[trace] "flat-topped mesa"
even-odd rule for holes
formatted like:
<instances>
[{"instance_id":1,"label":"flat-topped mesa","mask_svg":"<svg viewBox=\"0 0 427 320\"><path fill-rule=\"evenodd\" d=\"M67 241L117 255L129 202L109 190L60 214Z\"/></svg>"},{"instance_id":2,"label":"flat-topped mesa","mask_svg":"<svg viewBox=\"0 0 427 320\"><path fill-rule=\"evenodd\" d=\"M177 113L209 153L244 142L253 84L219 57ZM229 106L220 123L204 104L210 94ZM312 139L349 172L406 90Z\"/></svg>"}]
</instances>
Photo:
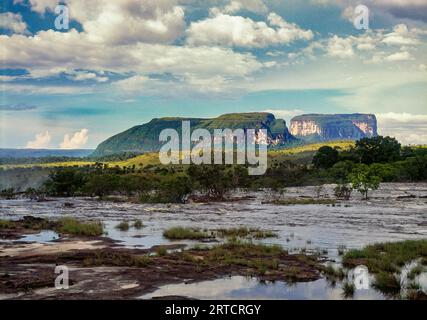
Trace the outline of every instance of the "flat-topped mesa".
<instances>
[{"instance_id":1,"label":"flat-topped mesa","mask_svg":"<svg viewBox=\"0 0 427 320\"><path fill-rule=\"evenodd\" d=\"M335 114L331 115L323 114L308 114L306 115L296 116L291 120L290 133L298 138L308 141L350 140L357 140L366 137L372 137L377 136L377 123L376 116L372 114Z\"/></svg>"},{"instance_id":2,"label":"flat-topped mesa","mask_svg":"<svg viewBox=\"0 0 427 320\"><path fill-rule=\"evenodd\" d=\"M154 119L145 124L133 127L106 140L99 145L93 155L100 156L125 152L146 152L159 151L163 144L159 140L160 132L164 129L175 129L181 136L182 121L190 121L192 131L200 128L205 129L213 133L214 129L267 129L267 142L270 147L282 146L287 145L297 140L290 134L285 121L281 119L276 119L273 114L264 112L254 112L252 113L239 113L227 114L214 118L209 119L197 118L174 118L170 117L166 118Z\"/></svg>"}]
</instances>

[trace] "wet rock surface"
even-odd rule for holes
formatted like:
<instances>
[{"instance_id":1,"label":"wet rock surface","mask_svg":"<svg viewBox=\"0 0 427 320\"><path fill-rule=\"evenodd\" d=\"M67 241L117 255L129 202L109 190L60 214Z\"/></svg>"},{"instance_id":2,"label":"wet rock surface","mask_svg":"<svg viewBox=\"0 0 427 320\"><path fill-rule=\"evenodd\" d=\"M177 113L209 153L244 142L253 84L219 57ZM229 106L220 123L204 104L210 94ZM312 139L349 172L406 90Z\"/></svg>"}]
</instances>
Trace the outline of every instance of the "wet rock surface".
<instances>
[{"instance_id":1,"label":"wet rock surface","mask_svg":"<svg viewBox=\"0 0 427 320\"><path fill-rule=\"evenodd\" d=\"M333 204L282 205L266 204L272 196L269 191L245 192L237 191L232 194L240 201L178 204L146 204L103 202L87 198L67 198L41 202L22 199L10 200L0 200L0 219L26 220L16 228L0 230L0 298L71 299L79 298L88 299L128 299L140 297L165 285L211 281L231 275L238 276L255 275L243 267L220 267L204 270L189 262L177 258L179 251L202 242L189 240L169 241L162 236L163 230L175 226L184 226L210 230L242 226L273 231L278 237L254 241L258 243L278 244L291 253L280 262L283 268L297 267L303 277L296 281L302 281L315 290L328 292L317 268L294 260L301 252L312 254L320 252L329 261L340 263L340 250L358 248L371 243L427 238L427 184L383 184L380 190L373 192L369 200L364 202L356 192L348 202L340 200ZM57 239L43 243L38 240L28 243L19 242L23 236L49 229L48 225L33 231L29 225L40 224L41 218L55 221L62 217L74 217L83 221L99 220L103 222L107 234L102 237L88 238L79 238L62 235ZM104 250L132 255L155 255L159 247L168 247L169 255L155 258L149 267L140 267L121 265L88 265L83 262L91 255ZM72 284L68 290L56 290L53 286L55 276L54 269L57 264L65 264L70 267L70 280ZM315 187L286 188L285 199L296 199L317 198ZM145 226L140 230L132 228L125 233L115 228L119 221L141 219ZM286 275L255 274L257 280L268 280L286 281ZM320 199L333 199L333 186L323 186L320 195ZM187 296L184 291L178 294L170 293L161 296ZM312 293L306 293L298 297L310 298ZM269 292L256 286L267 297ZM219 243L205 243L208 247ZM312 297L324 298L319 294Z\"/></svg>"}]
</instances>

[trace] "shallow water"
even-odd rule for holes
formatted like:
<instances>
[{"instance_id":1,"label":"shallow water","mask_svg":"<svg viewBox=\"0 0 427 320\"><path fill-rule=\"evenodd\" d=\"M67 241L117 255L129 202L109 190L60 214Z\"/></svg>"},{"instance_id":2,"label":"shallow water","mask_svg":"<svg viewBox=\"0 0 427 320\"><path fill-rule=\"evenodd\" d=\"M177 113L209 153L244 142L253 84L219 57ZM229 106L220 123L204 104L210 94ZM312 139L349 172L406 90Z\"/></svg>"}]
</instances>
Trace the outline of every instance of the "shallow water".
<instances>
[{"instance_id":1,"label":"shallow water","mask_svg":"<svg viewBox=\"0 0 427 320\"><path fill-rule=\"evenodd\" d=\"M324 279L310 282L289 284L281 281L271 282L260 282L253 278L248 278L240 276L234 276L215 280L186 284L178 284L162 286L157 290L151 293L141 296L140 299L150 299L158 297L173 296L182 296L200 299L271 299L294 300L314 299L315 300L337 300L345 298L340 283L333 287ZM384 299L383 295L372 289L367 289L363 290L356 290L353 299L360 300L379 300Z\"/></svg>"},{"instance_id":2,"label":"shallow water","mask_svg":"<svg viewBox=\"0 0 427 320\"><path fill-rule=\"evenodd\" d=\"M279 237L262 240L262 242L279 244L292 252L301 250L326 252L329 260L339 262L338 247L359 248L370 243L427 238L427 184L422 184L383 184L379 191L373 192L369 201L363 201L355 192L351 201L342 201L335 206L321 205L302 205L286 206L263 204L270 196L267 191L253 192L243 194L253 196L253 199L236 202L200 204L140 204L103 202L86 198L58 199L40 203L24 199L12 200L0 200L0 218L18 219L26 215L50 218L69 216L90 220L101 220L105 225L108 236L125 247L148 248L155 245L177 243L192 244L196 242L182 241L173 242L163 238L162 234L165 229L175 226L197 227L203 229L229 228L243 226L275 231ZM257 296L272 297L268 292L292 292L284 295L278 294L278 298L310 297L313 295L322 299L339 297L340 288L326 288L323 281L287 287L279 283L261 286L250 280L235 280L223 279L220 284L224 286L234 285L236 281L243 286L240 291L231 290L223 296L252 293L251 297ZM315 196L314 187L287 188L285 197L296 197ZM124 233L114 228L120 221L127 220L131 222L136 219L141 219L145 227L139 230L132 228ZM325 186L321 197L333 198L333 186ZM360 298L379 298L371 293L366 295L360 294ZM245 285L253 289L243 290ZM72 203L73 207L69 207L65 202ZM240 192L235 192L235 196L241 196ZM35 242L42 239L33 238Z\"/></svg>"},{"instance_id":3,"label":"shallow water","mask_svg":"<svg viewBox=\"0 0 427 320\"><path fill-rule=\"evenodd\" d=\"M11 200L0 200L0 217L18 219L26 215L54 218L69 216L90 220L100 220L104 222L109 236L127 246L149 247L155 244L165 244L172 243L162 237L163 230L175 226L186 226L207 229L226 228L242 226L272 230L280 236L263 241L280 244L291 251L303 248L310 250L328 250L328 257L338 258L337 249L340 245L349 248L358 248L370 243L385 241L394 241L427 237L427 198L397 199L401 196L414 195L418 197L427 197L427 184L383 184L380 190L374 192L370 201L360 201L355 193L356 200L342 201L338 206L316 205L304 205L284 206L261 203L269 198L266 192L250 193L255 199L236 202L201 204L139 204L104 202L84 198L60 199L44 202L36 202L25 199ZM113 227L120 221L127 220L131 222L136 219L141 219L146 227L140 230L131 229L127 232L118 231ZM313 187L288 188L285 196L293 197L304 196L314 196ZM332 187L326 186L323 196L332 197ZM64 202L73 203L73 208L65 207Z\"/></svg>"},{"instance_id":4,"label":"shallow water","mask_svg":"<svg viewBox=\"0 0 427 320\"><path fill-rule=\"evenodd\" d=\"M45 243L49 243L55 240L59 240L59 236L56 232L49 230L44 230L40 232L35 234L31 234L25 235L17 240L15 241L20 242L32 242Z\"/></svg>"}]
</instances>

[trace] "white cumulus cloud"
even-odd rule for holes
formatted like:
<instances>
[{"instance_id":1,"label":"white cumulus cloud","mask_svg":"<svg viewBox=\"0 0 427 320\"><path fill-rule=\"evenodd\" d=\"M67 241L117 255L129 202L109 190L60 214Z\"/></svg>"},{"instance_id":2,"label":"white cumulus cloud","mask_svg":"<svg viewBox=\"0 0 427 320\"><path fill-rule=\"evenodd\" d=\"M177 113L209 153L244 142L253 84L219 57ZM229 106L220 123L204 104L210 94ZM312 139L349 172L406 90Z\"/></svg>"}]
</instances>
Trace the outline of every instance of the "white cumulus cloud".
<instances>
[{"instance_id":1,"label":"white cumulus cloud","mask_svg":"<svg viewBox=\"0 0 427 320\"><path fill-rule=\"evenodd\" d=\"M255 21L249 18L238 16L234 16L221 13L217 15L197 22L192 22L187 32L188 37L187 42L192 45L218 45L244 47L265 47L273 45L286 44L299 40L310 40L314 37L311 30L303 30L295 24L287 22L281 17L275 13L270 13L267 18L268 22L260 21Z\"/></svg>"},{"instance_id":2,"label":"white cumulus cloud","mask_svg":"<svg viewBox=\"0 0 427 320\"><path fill-rule=\"evenodd\" d=\"M88 129L81 129L80 131L76 132L71 136L69 134L65 134L63 141L60 145L61 150L62 149L77 149L81 148L87 143L88 139Z\"/></svg>"},{"instance_id":3,"label":"white cumulus cloud","mask_svg":"<svg viewBox=\"0 0 427 320\"><path fill-rule=\"evenodd\" d=\"M12 31L13 33L22 34L28 33L27 26L27 24L23 21L22 17L18 12L17 14L9 12L3 12L5 13L0 13L0 28L3 28Z\"/></svg>"},{"instance_id":4,"label":"white cumulus cloud","mask_svg":"<svg viewBox=\"0 0 427 320\"><path fill-rule=\"evenodd\" d=\"M403 113L393 112L389 112L387 113L381 113L377 114L378 125L380 134L391 136L396 138L405 145L412 144L427 144L427 134L426 130L427 126L427 115L423 114L414 114L402 112Z\"/></svg>"},{"instance_id":5,"label":"white cumulus cloud","mask_svg":"<svg viewBox=\"0 0 427 320\"><path fill-rule=\"evenodd\" d=\"M410 53L406 51L401 51L403 52L398 52L390 55L385 58L385 61L392 62L401 61L405 61L413 59Z\"/></svg>"},{"instance_id":6,"label":"white cumulus cloud","mask_svg":"<svg viewBox=\"0 0 427 320\"><path fill-rule=\"evenodd\" d=\"M51 137L48 131L47 131L40 133L36 134L35 139L27 142L26 148L35 149L41 149L46 148L48 147L51 140Z\"/></svg>"}]
</instances>

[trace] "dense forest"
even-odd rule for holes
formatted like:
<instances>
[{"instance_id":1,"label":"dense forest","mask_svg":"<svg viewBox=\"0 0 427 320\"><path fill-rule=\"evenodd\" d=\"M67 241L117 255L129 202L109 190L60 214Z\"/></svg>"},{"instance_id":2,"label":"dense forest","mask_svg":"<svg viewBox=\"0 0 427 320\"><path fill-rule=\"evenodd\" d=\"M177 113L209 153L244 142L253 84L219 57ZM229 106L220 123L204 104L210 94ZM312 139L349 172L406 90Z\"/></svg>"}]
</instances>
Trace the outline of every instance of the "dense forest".
<instances>
[{"instance_id":1,"label":"dense forest","mask_svg":"<svg viewBox=\"0 0 427 320\"><path fill-rule=\"evenodd\" d=\"M126 167L112 167L105 163L99 162L90 165L49 169L45 168L30 168L36 173L49 171L49 175L40 188L27 188L23 190L8 188L1 191L1 196L12 199L18 193L33 199L42 199L47 196L69 197L74 196L89 196L107 200L109 196L121 196L131 201L146 202L186 202L191 194L197 193L206 199L217 200L226 199L228 192L235 188L257 189L262 188L277 190L290 186L313 185L321 185L327 183L337 183L336 197L348 198L353 189L360 192L367 199L368 192L377 188L381 182L414 182L427 180L427 148L419 147L401 147L400 143L394 138L380 136L372 138L364 138L356 142L354 146L346 150L327 146L320 147L314 155L311 164L303 164L287 160L272 160L266 174L261 176L248 176L247 165L201 165L177 166L149 165L138 167L134 165ZM15 169L15 175L19 177L21 169Z\"/></svg>"}]
</instances>

